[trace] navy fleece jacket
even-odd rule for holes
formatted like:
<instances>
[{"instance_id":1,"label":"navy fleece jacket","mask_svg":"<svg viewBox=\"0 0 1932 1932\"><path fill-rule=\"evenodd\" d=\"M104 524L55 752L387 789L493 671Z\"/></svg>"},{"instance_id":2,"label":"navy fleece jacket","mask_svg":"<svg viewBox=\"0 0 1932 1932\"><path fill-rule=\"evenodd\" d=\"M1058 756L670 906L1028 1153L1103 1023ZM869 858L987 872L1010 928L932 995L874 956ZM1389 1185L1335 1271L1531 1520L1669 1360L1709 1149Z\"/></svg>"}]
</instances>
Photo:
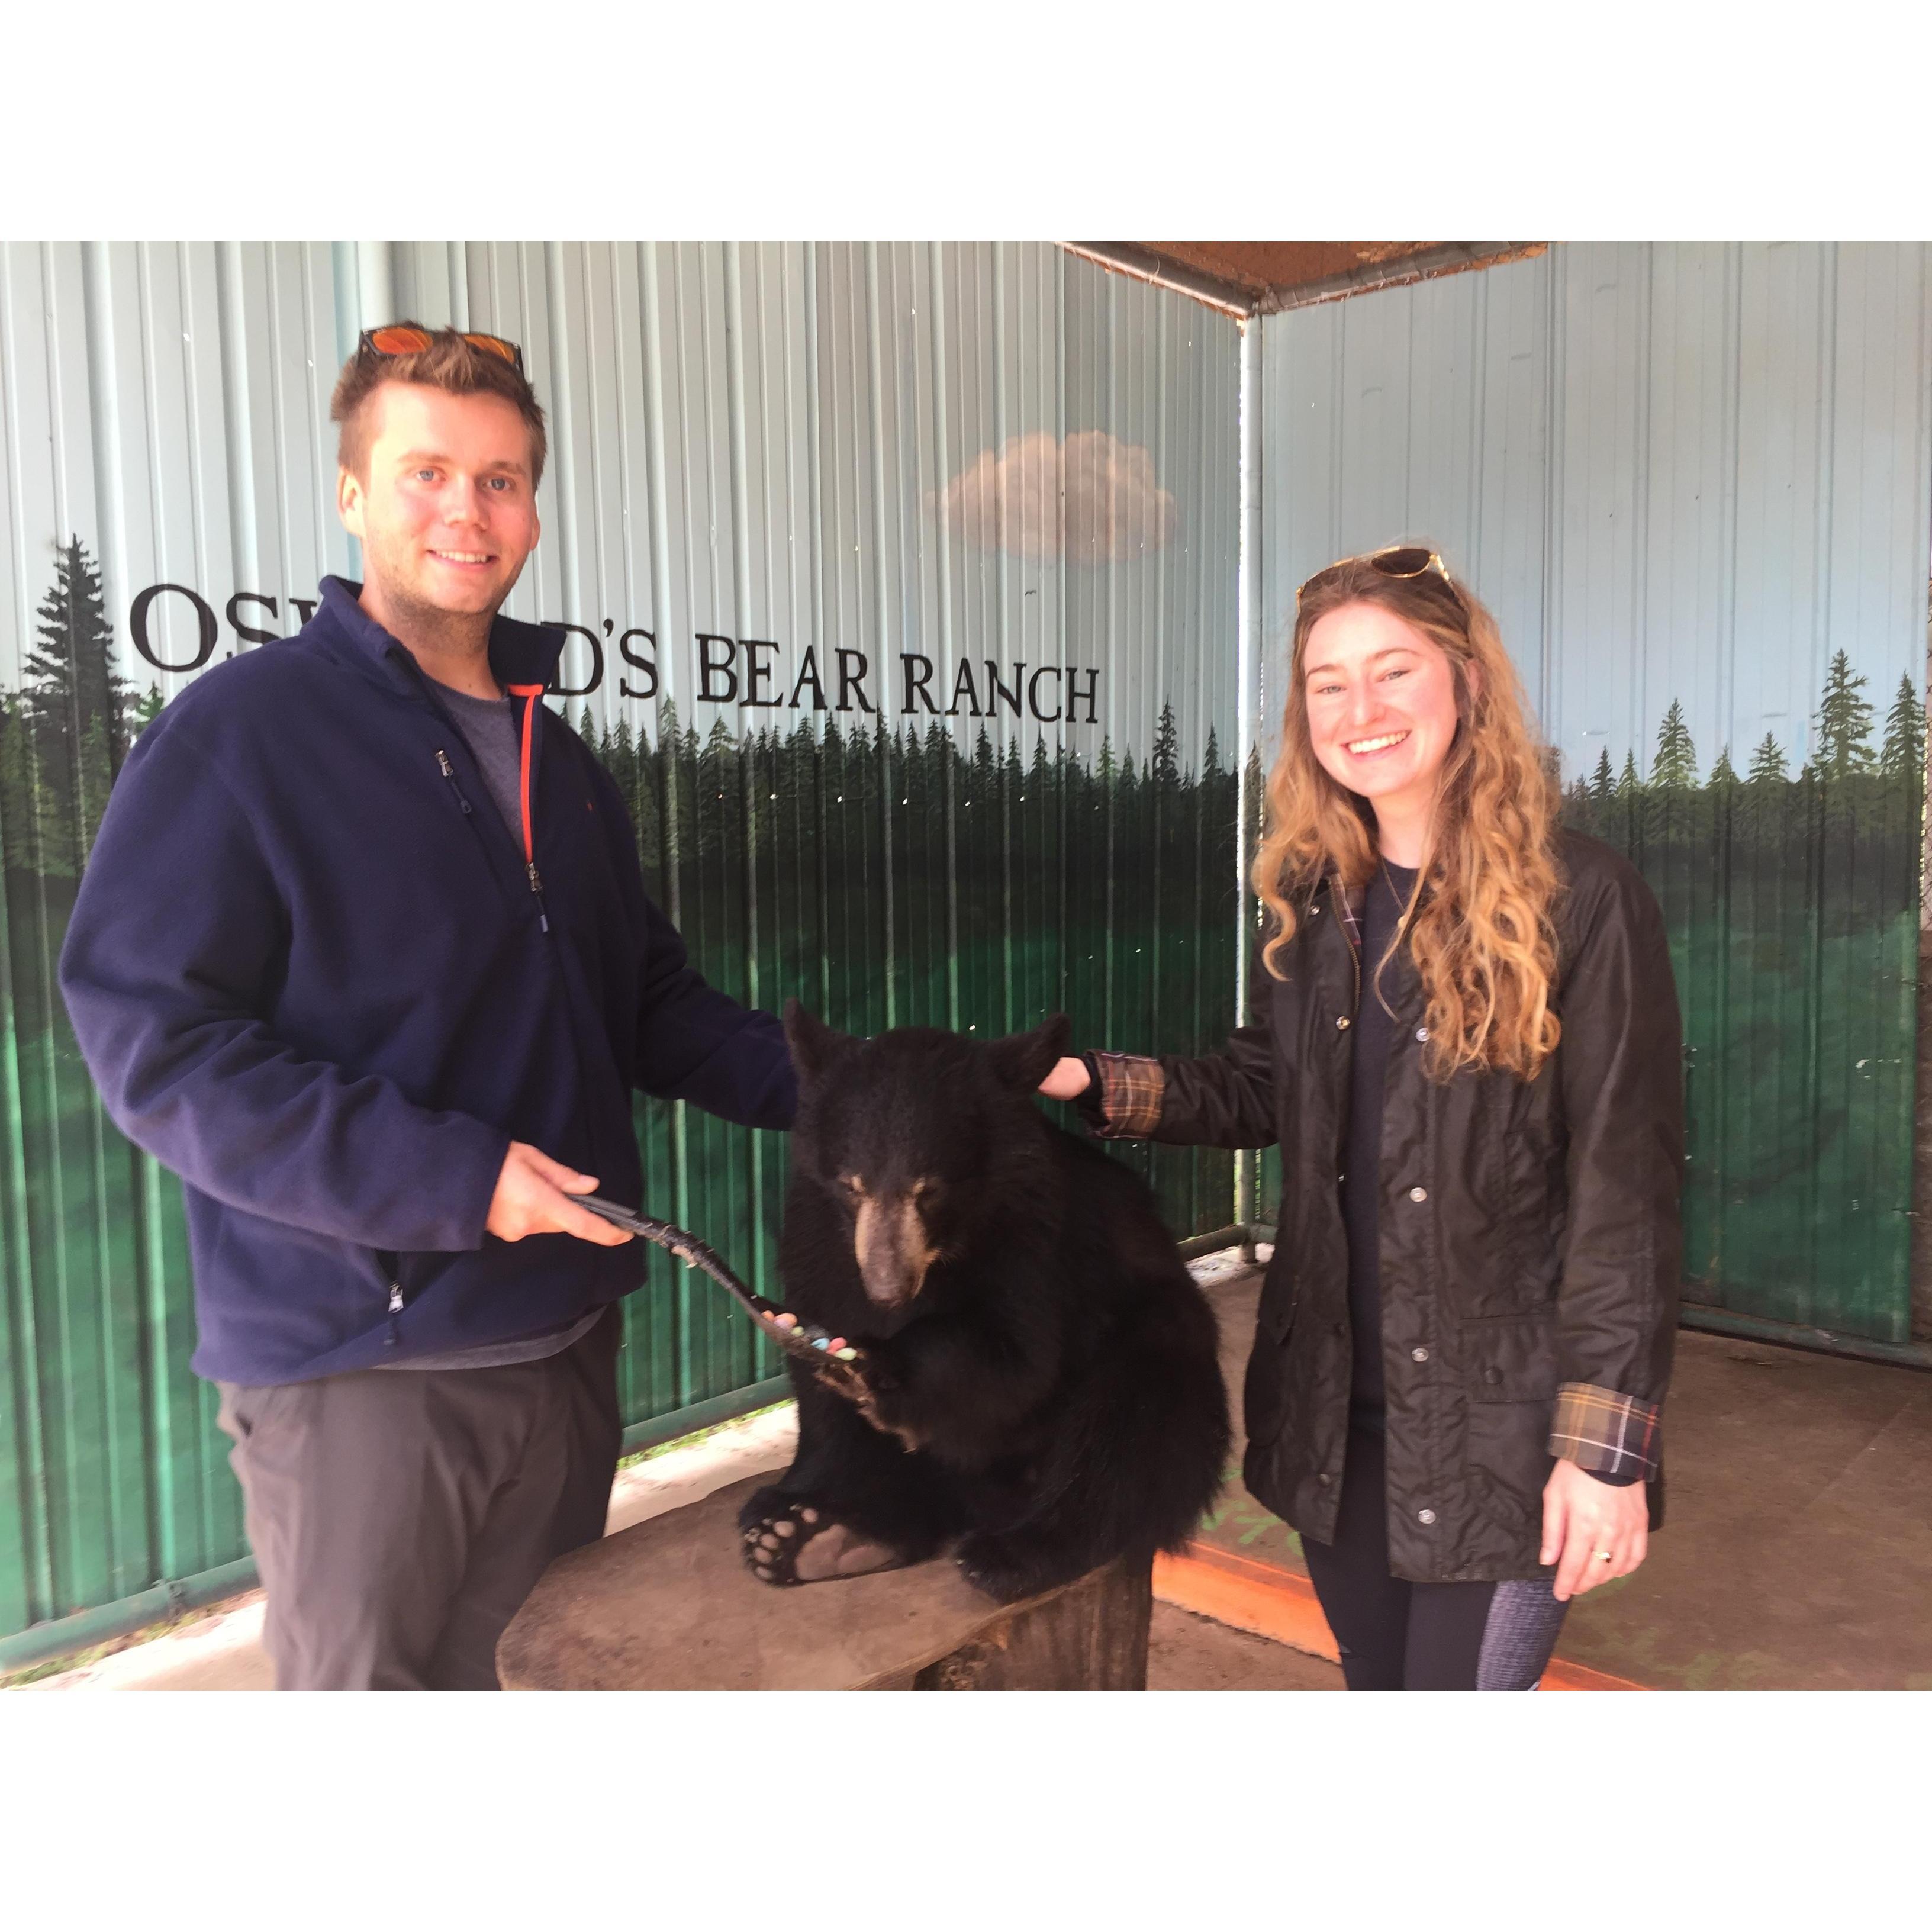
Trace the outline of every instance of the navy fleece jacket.
<instances>
[{"instance_id":1,"label":"navy fleece jacket","mask_svg":"<svg viewBox=\"0 0 1932 1932\"><path fill-rule=\"evenodd\" d=\"M538 895L466 742L406 650L361 610L356 586L328 578L316 615L297 637L226 662L174 699L142 736L117 782L82 882L62 956L61 982L82 1051L116 1124L184 1180L200 1340L193 1366L202 1376L248 1384L286 1382L555 1328L639 1283L643 1252L550 1234L505 1244L483 1227L507 1146L521 1140L598 1179L606 1197L639 1204L642 1178L631 1117L633 1086L760 1127L789 1126L796 1088L780 1025L706 986L643 886L632 829L616 785L570 729L538 705L530 788ZM500 683L548 684L562 634L500 618L489 648Z\"/></svg>"}]
</instances>

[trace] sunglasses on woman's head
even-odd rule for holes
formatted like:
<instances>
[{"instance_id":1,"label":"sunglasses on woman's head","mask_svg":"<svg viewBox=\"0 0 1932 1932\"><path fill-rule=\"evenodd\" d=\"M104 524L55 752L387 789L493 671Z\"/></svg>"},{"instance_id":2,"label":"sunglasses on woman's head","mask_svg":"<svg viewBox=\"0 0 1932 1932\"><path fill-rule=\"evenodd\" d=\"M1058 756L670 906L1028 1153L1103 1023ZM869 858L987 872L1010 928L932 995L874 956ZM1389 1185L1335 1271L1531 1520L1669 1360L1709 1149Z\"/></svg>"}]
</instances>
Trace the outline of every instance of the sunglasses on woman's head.
<instances>
[{"instance_id":1,"label":"sunglasses on woman's head","mask_svg":"<svg viewBox=\"0 0 1932 1932\"><path fill-rule=\"evenodd\" d=\"M421 353L431 346L434 338L430 332L411 326L390 325L362 331L358 343L358 352L384 358ZM518 345L493 334L464 332L461 338L472 347L511 364L520 375L524 374L523 355Z\"/></svg>"},{"instance_id":2,"label":"sunglasses on woman's head","mask_svg":"<svg viewBox=\"0 0 1932 1932\"><path fill-rule=\"evenodd\" d=\"M1460 608L1463 602L1439 554L1420 546L1395 546L1372 554L1340 559L1310 576L1297 590L1297 609L1310 590L1336 572L1354 564L1364 564L1382 575L1396 580L1418 578L1433 571Z\"/></svg>"}]
</instances>

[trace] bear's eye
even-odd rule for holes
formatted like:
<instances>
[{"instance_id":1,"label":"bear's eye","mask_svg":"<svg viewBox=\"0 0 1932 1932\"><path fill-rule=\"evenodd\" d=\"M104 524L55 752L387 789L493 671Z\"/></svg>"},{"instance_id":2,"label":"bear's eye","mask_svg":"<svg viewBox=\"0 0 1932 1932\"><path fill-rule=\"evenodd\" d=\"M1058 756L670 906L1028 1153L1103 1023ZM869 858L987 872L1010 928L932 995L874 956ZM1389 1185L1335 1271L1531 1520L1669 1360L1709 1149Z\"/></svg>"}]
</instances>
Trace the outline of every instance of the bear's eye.
<instances>
[{"instance_id":1,"label":"bear's eye","mask_svg":"<svg viewBox=\"0 0 1932 1932\"><path fill-rule=\"evenodd\" d=\"M862 1197L866 1191L864 1182L858 1175L848 1174L839 1178L839 1185L854 1199Z\"/></svg>"}]
</instances>

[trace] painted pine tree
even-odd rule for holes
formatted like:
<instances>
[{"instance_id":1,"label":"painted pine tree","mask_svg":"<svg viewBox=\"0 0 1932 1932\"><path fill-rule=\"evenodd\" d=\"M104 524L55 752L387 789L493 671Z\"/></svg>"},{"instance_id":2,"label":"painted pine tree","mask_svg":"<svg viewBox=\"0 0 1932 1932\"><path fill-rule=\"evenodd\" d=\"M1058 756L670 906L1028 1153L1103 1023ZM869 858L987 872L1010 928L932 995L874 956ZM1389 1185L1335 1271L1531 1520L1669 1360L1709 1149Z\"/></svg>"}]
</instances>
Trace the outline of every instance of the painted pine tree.
<instances>
[{"instance_id":1,"label":"painted pine tree","mask_svg":"<svg viewBox=\"0 0 1932 1932\"><path fill-rule=\"evenodd\" d=\"M1696 784L1696 764L1694 744L1678 700L1673 698L1660 726L1656 750L1652 763L1650 781L1654 786L1686 789Z\"/></svg>"},{"instance_id":2,"label":"painted pine tree","mask_svg":"<svg viewBox=\"0 0 1932 1932\"><path fill-rule=\"evenodd\" d=\"M128 746L132 690L114 662L112 626L106 615L98 569L76 536L56 553L56 579L36 614L36 646L25 659L23 697L35 740L41 862L53 872L77 876Z\"/></svg>"},{"instance_id":3,"label":"painted pine tree","mask_svg":"<svg viewBox=\"0 0 1932 1932\"><path fill-rule=\"evenodd\" d=\"M1810 763L1822 777L1839 780L1870 770L1874 760L1870 739L1874 719L1873 706L1861 695L1869 680L1851 672L1846 652L1841 648L1833 655L1816 721L1816 748Z\"/></svg>"},{"instance_id":4,"label":"painted pine tree","mask_svg":"<svg viewBox=\"0 0 1932 1932\"><path fill-rule=\"evenodd\" d=\"M1266 777L1257 748L1251 746L1244 768L1244 779L1247 806L1246 823L1242 826L1243 849L1241 875L1244 880L1250 880L1256 856L1266 821Z\"/></svg>"},{"instance_id":5,"label":"painted pine tree","mask_svg":"<svg viewBox=\"0 0 1932 1932\"><path fill-rule=\"evenodd\" d=\"M1170 790L1179 782L1178 734L1172 703L1162 703L1150 763L1150 776L1156 786Z\"/></svg>"},{"instance_id":6,"label":"painted pine tree","mask_svg":"<svg viewBox=\"0 0 1932 1932\"><path fill-rule=\"evenodd\" d=\"M1746 775L1746 783L1760 785L1788 782L1789 771L1786 754L1774 734L1768 732L1755 751Z\"/></svg>"},{"instance_id":7,"label":"painted pine tree","mask_svg":"<svg viewBox=\"0 0 1932 1932\"><path fill-rule=\"evenodd\" d=\"M1616 795L1616 782L1606 746L1601 749L1597 765L1588 783L1589 796L1594 805L1600 808L1609 806Z\"/></svg>"},{"instance_id":8,"label":"painted pine tree","mask_svg":"<svg viewBox=\"0 0 1932 1932\"><path fill-rule=\"evenodd\" d=\"M40 871L39 828L41 810L38 796L38 766L35 754L32 722L18 694L0 692L0 854L5 872L31 877Z\"/></svg>"},{"instance_id":9,"label":"painted pine tree","mask_svg":"<svg viewBox=\"0 0 1932 1932\"><path fill-rule=\"evenodd\" d=\"M1924 764L1926 715L1909 674L1902 676L1886 722L1885 734L1878 759L1879 768L1886 776L1916 783Z\"/></svg>"}]
</instances>

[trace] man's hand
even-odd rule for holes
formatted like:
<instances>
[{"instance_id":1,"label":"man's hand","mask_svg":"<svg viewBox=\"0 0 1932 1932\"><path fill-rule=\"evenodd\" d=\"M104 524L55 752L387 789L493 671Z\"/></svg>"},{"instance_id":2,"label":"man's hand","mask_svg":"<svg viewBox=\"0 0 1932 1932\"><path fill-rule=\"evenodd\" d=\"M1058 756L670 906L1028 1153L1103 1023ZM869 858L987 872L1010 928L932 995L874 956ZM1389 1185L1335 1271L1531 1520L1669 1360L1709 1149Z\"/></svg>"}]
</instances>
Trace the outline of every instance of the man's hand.
<instances>
[{"instance_id":1,"label":"man's hand","mask_svg":"<svg viewBox=\"0 0 1932 1932\"><path fill-rule=\"evenodd\" d=\"M1558 1457L1544 1492L1544 1526L1539 1562L1558 1564L1552 1592L1558 1601L1566 1600L1611 1579L1631 1573L1642 1562L1647 1551L1648 1507L1643 1482L1618 1486L1602 1482L1568 1459Z\"/></svg>"},{"instance_id":2,"label":"man's hand","mask_svg":"<svg viewBox=\"0 0 1932 1932\"><path fill-rule=\"evenodd\" d=\"M581 1174L553 1160L531 1144L512 1142L495 1188L486 1223L486 1232L508 1242L534 1234L560 1232L598 1245L622 1245L633 1238L631 1234L574 1204L569 1196L592 1192L598 1184L595 1177Z\"/></svg>"},{"instance_id":3,"label":"man's hand","mask_svg":"<svg viewBox=\"0 0 1932 1932\"><path fill-rule=\"evenodd\" d=\"M1092 1082L1083 1059L1069 1056L1059 1059L1047 1076L1040 1084L1038 1091L1047 1098L1070 1102L1086 1092Z\"/></svg>"}]
</instances>

